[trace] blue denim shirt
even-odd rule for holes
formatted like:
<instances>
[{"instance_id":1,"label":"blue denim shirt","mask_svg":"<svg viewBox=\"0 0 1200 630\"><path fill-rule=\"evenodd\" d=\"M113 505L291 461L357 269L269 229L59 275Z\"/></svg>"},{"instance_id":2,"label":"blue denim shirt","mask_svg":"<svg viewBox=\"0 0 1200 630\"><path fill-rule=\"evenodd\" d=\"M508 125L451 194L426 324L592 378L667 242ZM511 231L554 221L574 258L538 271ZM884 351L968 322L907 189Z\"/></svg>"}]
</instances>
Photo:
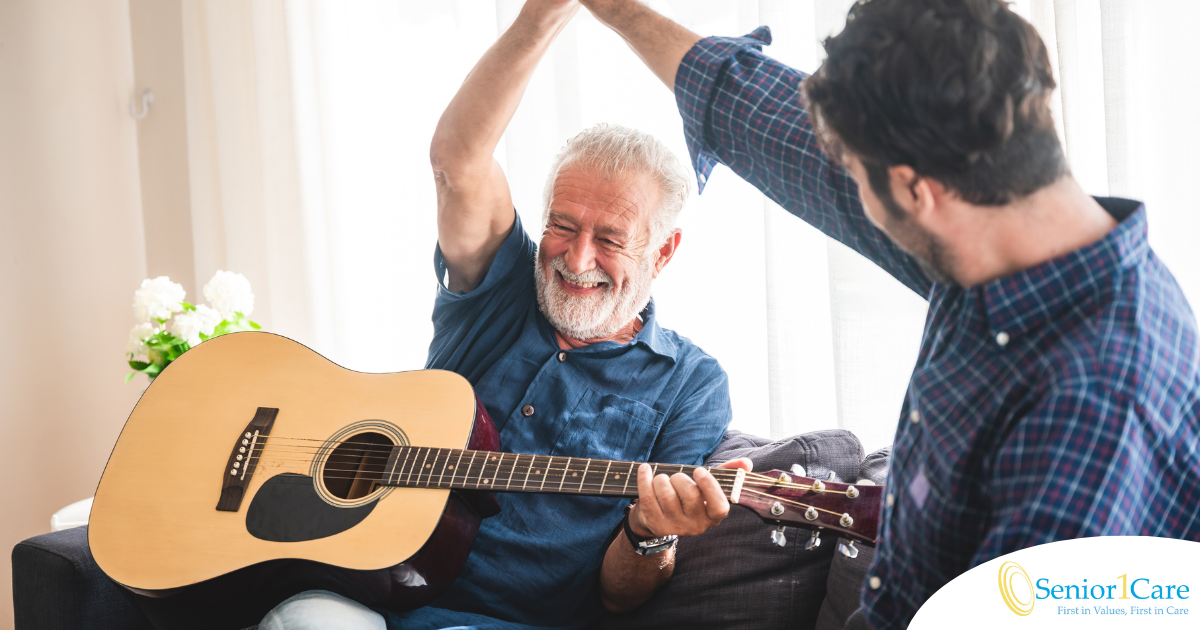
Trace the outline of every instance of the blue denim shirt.
<instances>
[{"instance_id":1,"label":"blue denim shirt","mask_svg":"<svg viewBox=\"0 0 1200 630\"><path fill-rule=\"evenodd\" d=\"M469 379L500 431L502 450L512 452L699 465L715 449L732 417L727 378L719 363L685 338L658 325L652 301L641 314L644 326L631 343L604 342L560 352L552 328L537 305L534 270L536 246L517 219L479 287L461 295L445 288L446 267L439 248L434 257L439 286L433 315L434 331L427 367L452 370ZM437 628L451 626L510 628L529 626L569 628L585 627L602 613L598 587L599 571L610 536L621 521L626 499L531 494L497 494L503 511L483 522L468 561L451 589L428 609L389 618L392 626ZM521 413L525 406L532 406L532 416Z\"/></svg>"}]
</instances>

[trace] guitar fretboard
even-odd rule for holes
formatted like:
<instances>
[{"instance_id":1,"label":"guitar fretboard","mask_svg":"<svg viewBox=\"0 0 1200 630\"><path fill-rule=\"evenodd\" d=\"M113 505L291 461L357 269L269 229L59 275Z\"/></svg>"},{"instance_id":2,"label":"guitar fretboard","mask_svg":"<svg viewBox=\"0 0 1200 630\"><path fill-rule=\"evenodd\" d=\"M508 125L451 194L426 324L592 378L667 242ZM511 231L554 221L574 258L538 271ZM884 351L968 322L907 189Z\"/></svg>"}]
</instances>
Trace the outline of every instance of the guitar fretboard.
<instances>
[{"instance_id":1,"label":"guitar fretboard","mask_svg":"<svg viewBox=\"0 0 1200 630\"><path fill-rule=\"evenodd\" d=\"M455 449L398 446L393 448L379 484L385 486L486 490L496 492L562 493L616 497L638 497L637 469L641 462L635 462ZM656 475L682 473L692 476L696 466L651 464ZM734 483L732 475L718 475L717 480L728 496Z\"/></svg>"}]
</instances>

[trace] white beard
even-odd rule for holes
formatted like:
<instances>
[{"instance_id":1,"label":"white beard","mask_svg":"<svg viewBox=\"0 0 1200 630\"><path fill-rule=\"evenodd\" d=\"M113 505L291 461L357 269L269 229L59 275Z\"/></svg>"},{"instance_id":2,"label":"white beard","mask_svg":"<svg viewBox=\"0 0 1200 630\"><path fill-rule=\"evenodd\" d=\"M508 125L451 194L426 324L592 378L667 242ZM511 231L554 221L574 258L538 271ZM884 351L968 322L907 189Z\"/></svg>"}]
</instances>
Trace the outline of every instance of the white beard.
<instances>
[{"instance_id":1,"label":"white beard","mask_svg":"<svg viewBox=\"0 0 1200 630\"><path fill-rule=\"evenodd\" d=\"M580 340L598 339L613 335L636 317L649 303L656 251L652 250L644 257L635 277L630 279L620 291L616 292L611 278L599 268L577 275L567 269L562 255L550 261L549 266L558 273L547 277L545 260L539 245L535 266L535 275L539 307L553 327L564 335ZM558 274L573 284L596 282L607 283L604 292L593 297L583 298L568 294L563 288Z\"/></svg>"}]
</instances>

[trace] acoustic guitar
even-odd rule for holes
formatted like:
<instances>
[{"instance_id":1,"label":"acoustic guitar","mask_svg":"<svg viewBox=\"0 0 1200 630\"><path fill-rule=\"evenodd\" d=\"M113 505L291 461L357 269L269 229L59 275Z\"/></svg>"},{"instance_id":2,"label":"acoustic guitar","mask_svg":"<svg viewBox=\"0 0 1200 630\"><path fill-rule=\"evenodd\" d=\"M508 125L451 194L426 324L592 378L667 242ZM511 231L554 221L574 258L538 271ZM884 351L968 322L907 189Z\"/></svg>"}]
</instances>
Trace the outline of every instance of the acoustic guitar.
<instances>
[{"instance_id":1,"label":"acoustic guitar","mask_svg":"<svg viewBox=\"0 0 1200 630\"><path fill-rule=\"evenodd\" d=\"M96 492L88 535L95 562L114 581L146 597L168 597L197 584L220 584L222 576L241 574L241 585L265 583L267 577L245 578L252 567L275 567L273 575L288 576L295 592L314 585L295 576L319 572L325 585L369 604L403 611L427 604L451 583L466 559L481 519L499 510L490 492L536 492L636 498L638 462L500 452L499 435L468 381L453 372L435 370L373 374L348 371L293 340L267 333L243 332L213 338L188 351L161 373L141 397L116 443ZM711 468L730 503L752 510L782 532L783 525L830 531L867 544L875 542L881 488L817 480L786 471L750 472ZM692 473L695 466L653 464L656 474ZM285 589L271 595L279 601L290 593Z\"/></svg>"}]
</instances>

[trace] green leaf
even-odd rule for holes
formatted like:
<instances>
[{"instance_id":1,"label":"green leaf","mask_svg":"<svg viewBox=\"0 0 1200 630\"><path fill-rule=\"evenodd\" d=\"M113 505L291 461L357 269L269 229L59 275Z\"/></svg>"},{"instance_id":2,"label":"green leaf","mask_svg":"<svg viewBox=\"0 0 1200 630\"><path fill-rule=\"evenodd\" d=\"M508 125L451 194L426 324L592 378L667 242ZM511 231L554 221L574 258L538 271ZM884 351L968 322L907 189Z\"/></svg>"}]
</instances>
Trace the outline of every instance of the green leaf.
<instances>
[{"instance_id":1,"label":"green leaf","mask_svg":"<svg viewBox=\"0 0 1200 630\"><path fill-rule=\"evenodd\" d=\"M127 362L131 368L135 370L142 370L146 368L151 363L139 361L131 361L133 360Z\"/></svg>"},{"instance_id":2,"label":"green leaf","mask_svg":"<svg viewBox=\"0 0 1200 630\"><path fill-rule=\"evenodd\" d=\"M180 303L185 313L186 312L191 311L195 311L197 307L185 301Z\"/></svg>"},{"instance_id":3,"label":"green leaf","mask_svg":"<svg viewBox=\"0 0 1200 630\"><path fill-rule=\"evenodd\" d=\"M132 372L128 374L127 375L124 380L124 383L128 383L138 372Z\"/></svg>"},{"instance_id":4,"label":"green leaf","mask_svg":"<svg viewBox=\"0 0 1200 630\"><path fill-rule=\"evenodd\" d=\"M252 321L248 321L249 325L255 330L262 330L261 326L257 323Z\"/></svg>"}]
</instances>

